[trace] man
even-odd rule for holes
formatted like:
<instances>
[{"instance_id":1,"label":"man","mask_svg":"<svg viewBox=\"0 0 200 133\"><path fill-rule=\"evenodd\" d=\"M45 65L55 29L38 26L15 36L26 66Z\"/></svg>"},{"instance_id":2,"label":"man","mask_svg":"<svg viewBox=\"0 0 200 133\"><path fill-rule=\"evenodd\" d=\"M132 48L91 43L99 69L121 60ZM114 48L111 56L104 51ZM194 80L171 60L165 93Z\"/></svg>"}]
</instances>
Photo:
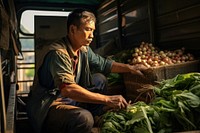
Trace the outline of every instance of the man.
<instances>
[{"instance_id":1,"label":"man","mask_svg":"<svg viewBox=\"0 0 200 133\"><path fill-rule=\"evenodd\" d=\"M141 71L138 69L146 69L145 67L135 66L127 65L129 64L118 63L111 60L105 59L94 53L88 45L92 42L95 25L96 20L94 14L88 11L81 9L76 9L68 16L67 29L67 36L48 46L42 53L40 60L38 60L38 68L36 68L36 73L33 87L30 94L27 106L29 118L33 126L36 130L36 132L51 133L90 133L94 123L93 117L102 113L105 107L108 107L117 109L126 108L128 104L126 100L120 95L115 95L111 96L105 95L106 87L106 78L102 75L112 72L122 73L123 72L130 72L135 74L142 75ZM90 68L94 68L101 73L91 75ZM56 92L55 96L55 100L49 100L49 97L52 92Z\"/></svg>"}]
</instances>

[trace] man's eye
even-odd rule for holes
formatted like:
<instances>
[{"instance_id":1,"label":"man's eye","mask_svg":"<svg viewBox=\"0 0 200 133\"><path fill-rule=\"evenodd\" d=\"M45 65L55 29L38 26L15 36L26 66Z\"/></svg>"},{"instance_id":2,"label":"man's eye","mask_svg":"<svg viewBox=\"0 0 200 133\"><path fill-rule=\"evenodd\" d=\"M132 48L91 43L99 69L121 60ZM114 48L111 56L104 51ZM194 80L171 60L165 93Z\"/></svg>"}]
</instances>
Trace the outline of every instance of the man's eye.
<instances>
[{"instance_id":1,"label":"man's eye","mask_svg":"<svg viewBox=\"0 0 200 133\"><path fill-rule=\"evenodd\" d=\"M91 28L87 28L84 30L88 31L92 31L92 29Z\"/></svg>"}]
</instances>

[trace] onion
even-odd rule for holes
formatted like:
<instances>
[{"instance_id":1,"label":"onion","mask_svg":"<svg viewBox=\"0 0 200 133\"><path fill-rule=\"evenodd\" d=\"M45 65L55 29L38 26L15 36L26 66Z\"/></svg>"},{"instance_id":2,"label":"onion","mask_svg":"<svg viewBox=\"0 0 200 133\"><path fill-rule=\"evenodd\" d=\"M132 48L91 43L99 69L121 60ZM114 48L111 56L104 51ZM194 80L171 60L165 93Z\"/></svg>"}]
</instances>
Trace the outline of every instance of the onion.
<instances>
[{"instance_id":1,"label":"onion","mask_svg":"<svg viewBox=\"0 0 200 133\"><path fill-rule=\"evenodd\" d=\"M154 47L152 43L149 43L141 42L140 46L135 48L131 50L132 58L127 61L131 64L141 64L141 63L145 65L146 66L150 67L154 67L166 65L175 64L183 62L191 61L194 60L194 56L190 53L186 53L185 55L185 49L183 46L182 48L171 51L169 50L159 50L158 48Z\"/></svg>"},{"instance_id":2,"label":"onion","mask_svg":"<svg viewBox=\"0 0 200 133\"><path fill-rule=\"evenodd\" d=\"M138 53L139 51L139 49L137 48L135 48L135 53Z\"/></svg>"}]
</instances>

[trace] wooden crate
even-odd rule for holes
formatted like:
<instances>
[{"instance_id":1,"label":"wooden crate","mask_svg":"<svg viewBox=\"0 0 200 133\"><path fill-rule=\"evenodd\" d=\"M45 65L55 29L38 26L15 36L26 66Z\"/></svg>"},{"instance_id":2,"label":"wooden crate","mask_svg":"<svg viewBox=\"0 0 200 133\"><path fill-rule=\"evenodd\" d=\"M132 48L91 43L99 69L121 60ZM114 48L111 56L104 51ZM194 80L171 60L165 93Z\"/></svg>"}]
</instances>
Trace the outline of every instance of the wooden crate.
<instances>
[{"instance_id":1,"label":"wooden crate","mask_svg":"<svg viewBox=\"0 0 200 133\"><path fill-rule=\"evenodd\" d=\"M177 64L165 66L162 66L157 68L153 68L157 77L157 79L155 80L159 81L165 79L169 79L174 77L178 74L183 74L191 72L198 72L200 70L199 67L200 69L199 62L200 64L199 60L194 60L196 61L193 61Z\"/></svg>"},{"instance_id":2,"label":"wooden crate","mask_svg":"<svg viewBox=\"0 0 200 133\"><path fill-rule=\"evenodd\" d=\"M173 132L176 133L200 133L199 129L198 131L190 131L178 132Z\"/></svg>"},{"instance_id":3,"label":"wooden crate","mask_svg":"<svg viewBox=\"0 0 200 133\"><path fill-rule=\"evenodd\" d=\"M156 83L156 81L159 81L172 78L176 76L178 74L182 74L192 72L197 72L200 70L199 67L199 61L197 60L195 61L194 61L183 63L165 66L155 67L150 71L146 71L144 74L144 77L143 77L129 73L125 73L123 74L124 82L126 89L126 93L127 99L133 101L133 102L140 101L150 102L154 95L151 89L147 89L152 87L149 86L157 84Z\"/></svg>"}]
</instances>

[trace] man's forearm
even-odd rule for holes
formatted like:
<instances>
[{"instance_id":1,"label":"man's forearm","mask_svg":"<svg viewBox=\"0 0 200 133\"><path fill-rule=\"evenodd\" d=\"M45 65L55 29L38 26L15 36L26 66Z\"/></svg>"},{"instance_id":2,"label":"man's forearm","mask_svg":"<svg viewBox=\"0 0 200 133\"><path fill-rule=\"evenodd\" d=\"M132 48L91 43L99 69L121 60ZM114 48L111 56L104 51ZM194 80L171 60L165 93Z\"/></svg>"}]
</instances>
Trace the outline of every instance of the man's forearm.
<instances>
[{"instance_id":1,"label":"man's forearm","mask_svg":"<svg viewBox=\"0 0 200 133\"><path fill-rule=\"evenodd\" d=\"M79 102L91 103L98 104L103 104L109 106L109 107L117 109L126 108L128 104L124 98L120 95L114 95L110 96L104 95L97 93L91 92L80 86L76 84L71 84L61 89L61 95L65 97L67 97Z\"/></svg>"},{"instance_id":2,"label":"man's forearm","mask_svg":"<svg viewBox=\"0 0 200 133\"><path fill-rule=\"evenodd\" d=\"M149 69L145 66L141 64L133 65L125 64L123 63L113 62L111 70L111 72L116 73L124 73L129 72L133 74L137 74L138 75L143 76L142 70L143 71Z\"/></svg>"},{"instance_id":3,"label":"man's forearm","mask_svg":"<svg viewBox=\"0 0 200 133\"><path fill-rule=\"evenodd\" d=\"M116 73L121 73L130 72L131 71L130 66L129 64L125 64L116 62L113 62L111 72Z\"/></svg>"},{"instance_id":4,"label":"man's forearm","mask_svg":"<svg viewBox=\"0 0 200 133\"><path fill-rule=\"evenodd\" d=\"M93 103L100 104L106 104L107 97L104 95L98 93L94 93L87 90L76 84L70 84L61 89L61 94L63 97L67 97L79 102Z\"/></svg>"}]
</instances>

